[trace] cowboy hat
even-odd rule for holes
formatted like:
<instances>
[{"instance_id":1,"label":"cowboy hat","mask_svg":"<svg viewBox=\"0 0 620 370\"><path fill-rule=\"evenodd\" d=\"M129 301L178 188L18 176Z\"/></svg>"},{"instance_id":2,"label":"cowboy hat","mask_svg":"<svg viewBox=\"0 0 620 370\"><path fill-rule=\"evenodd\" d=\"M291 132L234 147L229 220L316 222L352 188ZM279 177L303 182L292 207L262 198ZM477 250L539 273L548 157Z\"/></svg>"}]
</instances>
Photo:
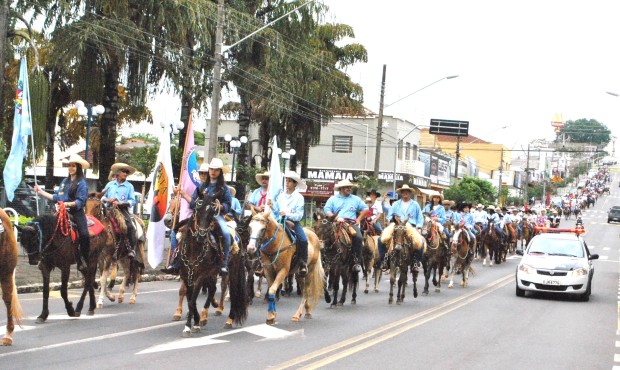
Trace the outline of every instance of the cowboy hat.
<instances>
[{"instance_id":1,"label":"cowboy hat","mask_svg":"<svg viewBox=\"0 0 620 370\"><path fill-rule=\"evenodd\" d=\"M495 206L495 211L499 213L500 212L502 211L502 208L498 206L496 208Z\"/></svg>"},{"instance_id":2,"label":"cowboy hat","mask_svg":"<svg viewBox=\"0 0 620 370\"><path fill-rule=\"evenodd\" d=\"M343 180L342 180L335 185L334 186L334 190L338 190L342 187L357 187L357 185L353 183L352 183L347 179Z\"/></svg>"},{"instance_id":3,"label":"cowboy hat","mask_svg":"<svg viewBox=\"0 0 620 370\"><path fill-rule=\"evenodd\" d=\"M267 171L262 173L258 173L255 175L255 179L258 184L262 186L262 177L270 177L270 173Z\"/></svg>"},{"instance_id":4,"label":"cowboy hat","mask_svg":"<svg viewBox=\"0 0 620 370\"><path fill-rule=\"evenodd\" d=\"M380 197L381 195L381 193L377 192L377 190L376 189L372 189L371 191L366 193L367 196L374 195L377 197Z\"/></svg>"},{"instance_id":5,"label":"cowboy hat","mask_svg":"<svg viewBox=\"0 0 620 370\"><path fill-rule=\"evenodd\" d=\"M224 165L223 164L222 160L219 158L212 158L212 159L208 166L208 169L218 169L223 170Z\"/></svg>"},{"instance_id":6,"label":"cowboy hat","mask_svg":"<svg viewBox=\"0 0 620 370\"><path fill-rule=\"evenodd\" d=\"M400 188L396 190L399 195L402 191L408 191L413 192L414 189L408 186L410 185L407 184L403 184Z\"/></svg>"},{"instance_id":7,"label":"cowboy hat","mask_svg":"<svg viewBox=\"0 0 620 370\"><path fill-rule=\"evenodd\" d=\"M477 204L476 208L484 208L484 206L483 205L479 203L480 204Z\"/></svg>"},{"instance_id":8,"label":"cowboy hat","mask_svg":"<svg viewBox=\"0 0 620 370\"><path fill-rule=\"evenodd\" d=\"M198 172L200 173L201 172L208 173L209 168L209 164L203 162L199 168Z\"/></svg>"},{"instance_id":9,"label":"cowboy hat","mask_svg":"<svg viewBox=\"0 0 620 370\"><path fill-rule=\"evenodd\" d=\"M136 172L136 168L133 167L127 164L121 162L117 162L111 166L111 170L112 172L117 174L118 172L122 170L126 170L128 171L128 175L130 175Z\"/></svg>"},{"instance_id":10,"label":"cowboy hat","mask_svg":"<svg viewBox=\"0 0 620 370\"><path fill-rule=\"evenodd\" d=\"M235 197L236 193L236 189L232 186L228 185L227 186L230 192L232 197Z\"/></svg>"},{"instance_id":11,"label":"cowboy hat","mask_svg":"<svg viewBox=\"0 0 620 370\"><path fill-rule=\"evenodd\" d=\"M457 209L459 212L464 210L464 208L471 208L471 204L466 202L462 202L457 205Z\"/></svg>"},{"instance_id":12,"label":"cowboy hat","mask_svg":"<svg viewBox=\"0 0 620 370\"><path fill-rule=\"evenodd\" d=\"M116 176L116 173L111 170L110 171L108 176L108 180L111 181L115 178L113 177Z\"/></svg>"},{"instance_id":13,"label":"cowboy hat","mask_svg":"<svg viewBox=\"0 0 620 370\"><path fill-rule=\"evenodd\" d=\"M296 189L300 191L304 191L308 188L307 187L305 183L295 171L290 171L290 170L285 173L283 177L286 179L287 178L291 179L296 182Z\"/></svg>"},{"instance_id":14,"label":"cowboy hat","mask_svg":"<svg viewBox=\"0 0 620 370\"><path fill-rule=\"evenodd\" d=\"M438 202L442 203L444 200L444 198L442 194L438 193L439 194L434 194L429 197L430 201L431 200L436 197L437 197L441 200Z\"/></svg>"},{"instance_id":15,"label":"cowboy hat","mask_svg":"<svg viewBox=\"0 0 620 370\"><path fill-rule=\"evenodd\" d=\"M449 200L443 200L441 203L444 205L452 206L454 203L453 201Z\"/></svg>"},{"instance_id":16,"label":"cowboy hat","mask_svg":"<svg viewBox=\"0 0 620 370\"><path fill-rule=\"evenodd\" d=\"M89 168L90 167L89 163L80 156L77 154L73 154L68 158L67 163L73 163L80 164L84 170Z\"/></svg>"}]
</instances>

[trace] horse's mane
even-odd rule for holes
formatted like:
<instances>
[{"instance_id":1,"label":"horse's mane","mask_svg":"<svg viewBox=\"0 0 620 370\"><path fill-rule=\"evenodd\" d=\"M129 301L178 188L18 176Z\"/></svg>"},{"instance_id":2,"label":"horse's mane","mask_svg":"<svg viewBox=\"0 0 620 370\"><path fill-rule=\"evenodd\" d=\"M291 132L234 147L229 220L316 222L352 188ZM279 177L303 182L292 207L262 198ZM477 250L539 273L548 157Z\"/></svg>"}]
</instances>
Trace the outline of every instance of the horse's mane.
<instances>
[{"instance_id":1,"label":"horse's mane","mask_svg":"<svg viewBox=\"0 0 620 370\"><path fill-rule=\"evenodd\" d=\"M40 230L44 236L48 236L53 234L57 226L57 216L53 214L44 214L33 218L31 222L38 222Z\"/></svg>"}]
</instances>

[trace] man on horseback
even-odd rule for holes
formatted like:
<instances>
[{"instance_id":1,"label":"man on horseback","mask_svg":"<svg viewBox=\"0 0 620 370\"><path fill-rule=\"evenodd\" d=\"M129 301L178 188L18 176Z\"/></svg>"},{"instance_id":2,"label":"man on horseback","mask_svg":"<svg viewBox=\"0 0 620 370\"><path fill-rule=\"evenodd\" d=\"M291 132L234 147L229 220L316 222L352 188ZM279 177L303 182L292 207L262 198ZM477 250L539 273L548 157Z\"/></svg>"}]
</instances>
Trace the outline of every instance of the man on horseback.
<instances>
[{"instance_id":1,"label":"man on horseback","mask_svg":"<svg viewBox=\"0 0 620 370\"><path fill-rule=\"evenodd\" d=\"M112 165L111 170L117 176L115 180L108 185L110 185L101 200L107 206L116 206L123 216L127 229L127 237L129 244L128 256L135 259L136 242L136 231L134 227L129 209L133 208L135 203L134 188L132 184L127 181L127 176L136 172L135 168L124 163L119 162Z\"/></svg>"},{"instance_id":2,"label":"man on horseback","mask_svg":"<svg viewBox=\"0 0 620 370\"><path fill-rule=\"evenodd\" d=\"M73 220L77 226L79 238L79 247L80 257L78 260L78 269L85 269L88 265L88 260L90 248L90 238L88 228L87 219L84 210L88 192L83 170L89 169L89 163L78 155L74 154L69 157L68 177L62 180L61 184L53 195L40 188L36 183L33 190L47 199L56 203L63 202L69 213L73 216Z\"/></svg>"},{"instance_id":3,"label":"man on horseback","mask_svg":"<svg viewBox=\"0 0 620 370\"><path fill-rule=\"evenodd\" d=\"M480 230L480 234L483 234L486 229L487 223L487 219L488 215L486 211L484 210L484 206L481 204L476 205L477 210L473 212L474 223L478 226Z\"/></svg>"},{"instance_id":4,"label":"man on horseback","mask_svg":"<svg viewBox=\"0 0 620 370\"><path fill-rule=\"evenodd\" d=\"M305 277L307 274L308 250L308 240L306 235L300 222L304 214L304 198L299 191L306 191L306 185L297 173L293 171L288 171L284 174L285 184L285 190L278 195L273 206L274 213L285 219L293 223L293 229L295 233L297 255L300 262L299 273L299 277Z\"/></svg>"},{"instance_id":5,"label":"man on horseback","mask_svg":"<svg viewBox=\"0 0 620 370\"><path fill-rule=\"evenodd\" d=\"M255 178L260 187L254 190L251 194L247 200L247 204L251 205L259 212L263 212L266 204L267 198L268 193L267 192L270 176L269 172L265 172L256 174Z\"/></svg>"},{"instance_id":6,"label":"man on horseback","mask_svg":"<svg viewBox=\"0 0 620 370\"><path fill-rule=\"evenodd\" d=\"M463 226L468 236L468 240L470 249L469 249L472 254L474 250L475 235L473 231L474 227L474 218L470 211L471 204L465 202L461 202L457 207L457 209L460 213L460 222Z\"/></svg>"},{"instance_id":7,"label":"man on horseback","mask_svg":"<svg viewBox=\"0 0 620 370\"><path fill-rule=\"evenodd\" d=\"M388 214L388 219L392 223L394 223L393 217L397 217L401 222L407 220L411 225L419 230L422 228L424 222L424 218L420 207L416 201L411 201L411 197L413 190L406 183L396 190L401 197L398 201L394 202ZM386 252L386 248L379 238L379 257L382 262L382 269L387 269L388 267L387 258L385 258ZM422 249L416 251L419 255L415 256L418 261L422 261ZM415 244L412 240L412 245Z\"/></svg>"},{"instance_id":8,"label":"man on horseback","mask_svg":"<svg viewBox=\"0 0 620 370\"><path fill-rule=\"evenodd\" d=\"M368 212L368 206L358 197L351 194L352 188L358 186L347 180L342 180L335 185L334 189L339 191L339 193L330 197L327 201L324 207L324 214L330 218L336 215L338 222L348 222L355 232L355 235L352 235L352 250L354 258L353 272L361 272L361 257L363 237L359 227L361 220L365 218Z\"/></svg>"}]
</instances>

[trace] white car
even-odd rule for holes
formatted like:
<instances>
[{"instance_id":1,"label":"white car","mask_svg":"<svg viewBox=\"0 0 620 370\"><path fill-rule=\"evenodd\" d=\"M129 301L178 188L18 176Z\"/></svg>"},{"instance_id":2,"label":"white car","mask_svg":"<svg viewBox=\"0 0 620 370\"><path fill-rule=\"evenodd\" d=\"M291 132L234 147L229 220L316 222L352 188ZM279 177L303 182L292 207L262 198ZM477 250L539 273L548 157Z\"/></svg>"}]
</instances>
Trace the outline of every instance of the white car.
<instances>
[{"instance_id":1,"label":"white car","mask_svg":"<svg viewBox=\"0 0 620 370\"><path fill-rule=\"evenodd\" d=\"M584 301L588 301L592 290L592 280L594 273L594 267L592 261L599 258L598 254L591 254L584 240L580 235L584 229L552 229L559 232L541 233L532 239L525 251L519 249L516 253L523 256L516 270L516 295L520 297L525 296L525 291L536 292L557 293L573 295Z\"/></svg>"}]
</instances>

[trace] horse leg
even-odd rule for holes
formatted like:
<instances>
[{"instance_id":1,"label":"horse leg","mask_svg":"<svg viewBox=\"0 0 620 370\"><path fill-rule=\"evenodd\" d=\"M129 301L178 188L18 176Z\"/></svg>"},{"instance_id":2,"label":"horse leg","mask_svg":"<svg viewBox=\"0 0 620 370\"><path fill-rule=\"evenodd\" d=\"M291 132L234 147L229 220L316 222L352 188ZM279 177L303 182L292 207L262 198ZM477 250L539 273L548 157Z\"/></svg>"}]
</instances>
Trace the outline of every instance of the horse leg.
<instances>
[{"instance_id":1,"label":"horse leg","mask_svg":"<svg viewBox=\"0 0 620 370\"><path fill-rule=\"evenodd\" d=\"M115 301L115 297L110 293L107 282L108 277L110 273L109 268L104 267L101 271L99 282L100 289L99 297L97 303L97 308L103 308L103 299L104 295L113 302Z\"/></svg>"},{"instance_id":2,"label":"horse leg","mask_svg":"<svg viewBox=\"0 0 620 370\"><path fill-rule=\"evenodd\" d=\"M302 294L302 298L299 306L297 310L293 316L292 319L293 322L299 322L301 318L301 316L303 312L304 307L306 308L307 316L309 307L308 301L307 282L306 282L308 278L306 277L307 278L302 278L297 282L301 284Z\"/></svg>"},{"instance_id":3,"label":"horse leg","mask_svg":"<svg viewBox=\"0 0 620 370\"><path fill-rule=\"evenodd\" d=\"M42 268L42 264L40 264L39 267L42 273L43 283L43 306L41 314L37 318L36 323L44 323L49 315L48 300L49 302L49 289L50 279L49 270Z\"/></svg>"},{"instance_id":4,"label":"horse leg","mask_svg":"<svg viewBox=\"0 0 620 370\"><path fill-rule=\"evenodd\" d=\"M9 273L3 276L1 281L2 293L2 298L5 304L7 312L7 321L5 334L0 345L5 346L11 346L13 341L14 323L13 315L18 310L18 306L17 295L15 288L13 274ZM19 323L19 313L17 316ZM13 305L15 299L15 307Z\"/></svg>"},{"instance_id":5,"label":"horse leg","mask_svg":"<svg viewBox=\"0 0 620 370\"><path fill-rule=\"evenodd\" d=\"M257 289L254 296L257 298L259 298L261 297L262 285L263 281L263 277L262 275L258 277L257 288Z\"/></svg>"},{"instance_id":6,"label":"horse leg","mask_svg":"<svg viewBox=\"0 0 620 370\"><path fill-rule=\"evenodd\" d=\"M223 311L224 311L224 303L226 295L228 291L228 285L229 279L228 275L226 275L221 278L221 281L220 286L221 290L220 301L218 306L215 311L215 315L217 316L221 316Z\"/></svg>"},{"instance_id":7,"label":"horse leg","mask_svg":"<svg viewBox=\"0 0 620 370\"><path fill-rule=\"evenodd\" d=\"M268 292L268 312L266 322L269 325L274 325L276 319L277 313L275 296L278 289L280 285L288 275L288 271L285 269L280 269L277 274L275 278L269 287Z\"/></svg>"},{"instance_id":8,"label":"horse leg","mask_svg":"<svg viewBox=\"0 0 620 370\"><path fill-rule=\"evenodd\" d=\"M216 287L216 281L209 278L205 280L207 291L207 298L204 305L202 310L200 316L199 326L201 327L206 326L207 322L208 322L209 306L213 299L216 293L217 288ZM217 310L216 313L217 315ZM221 316L221 311L220 314Z\"/></svg>"},{"instance_id":9,"label":"horse leg","mask_svg":"<svg viewBox=\"0 0 620 370\"><path fill-rule=\"evenodd\" d=\"M359 273L357 272L353 272L351 278L351 284L350 284L352 292L352 297L351 304L356 304L357 291L359 283Z\"/></svg>"},{"instance_id":10,"label":"horse leg","mask_svg":"<svg viewBox=\"0 0 620 370\"><path fill-rule=\"evenodd\" d=\"M183 300L186 295L187 291L185 283L181 280L181 285L179 289L178 296L178 305L172 320L175 321L179 321L182 315L182 308Z\"/></svg>"},{"instance_id":11,"label":"horse leg","mask_svg":"<svg viewBox=\"0 0 620 370\"><path fill-rule=\"evenodd\" d=\"M130 297L129 304L135 304L137 298L138 292L138 286L140 277L140 273L136 273L133 280L133 287L132 294Z\"/></svg>"},{"instance_id":12,"label":"horse leg","mask_svg":"<svg viewBox=\"0 0 620 370\"><path fill-rule=\"evenodd\" d=\"M194 286L187 286L186 292L186 296L188 308L188 313L185 327L184 328L182 334L183 337L190 337L191 333L199 331L200 327L197 325L199 323L199 318L197 314L196 300L201 287L198 284L197 288ZM196 324L196 326L193 326L192 323Z\"/></svg>"},{"instance_id":13,"label":"horse leg","mask_svg":"<svg viewBox=\"0 0 620 370\"><path fill-rule=\"evenodd\" d=\"M414 260L411 271L412 272L413 290L413 297L416 298L418 297L417 282L419 272L417 264L418 264L418 261L414 259Z\"/></svg>"},{"instance_id":14,"label":"horse leg","mask_svg":"<svg viewBox=\"0 0 620 370\"><path fill-rule=\"evenodd\" d=\"M396 282L396 269L394 266L390 266L390 289L389 295L388 304L393 304L393 296L394 286ZM391 261L394 259L390 260L390 265L394 262Z\"/></svg>"},{"instance_id":15,"label":"horse leg","mask_svg":"<svg viewBox=\"0 0 620 370\"><path fill-rule=\"evenodd\" d=\"M430 266L427 260L423 260L423 264L424 272L425 282L422 294L426 296L429 294L429 281L431 273Z\"/></svg>"},{"instance_id":16,"label":"horse leg","mask_svg":"<svg viewBox=\"0 0 620 370\"><path fill-rule=\"evenodd\" d=\"M79 317L79 312L74 309L72 302L69 301L68 296L68 281L70 272L68 267L61 269L61 296L63 299L68 316L73 317ZM48 276L48 287L49 285L49 274ZM48 297L49 295L49 287L48 289Z\"/></svg>"},{"instance_id":17,"label":"horse leg","mask_svg":"<svg viewBox=\"0 0 620 370\"><path fill-rule=\"evenodd\" d=\"M452 268L449 275L449 281L448 288L451 289L453 288L453 281L456 269L456 254L455 252L453 259L453 260L451 263Z\"/></svg>"},{"instance_id":18,"label":"horse leg","mask_svg":"<svg viewBox=\"0 0 620 370\"><path fill-rule=\"evenodd\" d=\"M375 293L379 292L379 288L378 288L380 280L382 273L381 269L377 267L375 267L374 270L374 291Z\"/></svg>"},{"instance_id":19,"label":"horse leg","mask_svg":"<svg viewBox=\"0 0 620 370\"><path fill-rule=\"evenodd\" d=\"M346 295L348 290L349 280L349 276L348 276L346 271L344 271L341 275L342 287L342 291L340 296L340 300L338 302L338 306L343 306L343 305L346 301ZM347 268L349 267L345 267L343 268Z\"/></svg>"},{"instance_id":20,"label":"horse leg","mask_svg":"<svg viewBox=\"0 0 620 370\"><path fill-rule=\"evenodd\" d=\"M125 258L122 263L123 271L123 278L121 284L119 288L118 298L118 302L119 304L123 303L124 299L125 289L127 284L127 280L130 273L131 273L129 263L128 263Z\"/></svg>"}]
</instances>

